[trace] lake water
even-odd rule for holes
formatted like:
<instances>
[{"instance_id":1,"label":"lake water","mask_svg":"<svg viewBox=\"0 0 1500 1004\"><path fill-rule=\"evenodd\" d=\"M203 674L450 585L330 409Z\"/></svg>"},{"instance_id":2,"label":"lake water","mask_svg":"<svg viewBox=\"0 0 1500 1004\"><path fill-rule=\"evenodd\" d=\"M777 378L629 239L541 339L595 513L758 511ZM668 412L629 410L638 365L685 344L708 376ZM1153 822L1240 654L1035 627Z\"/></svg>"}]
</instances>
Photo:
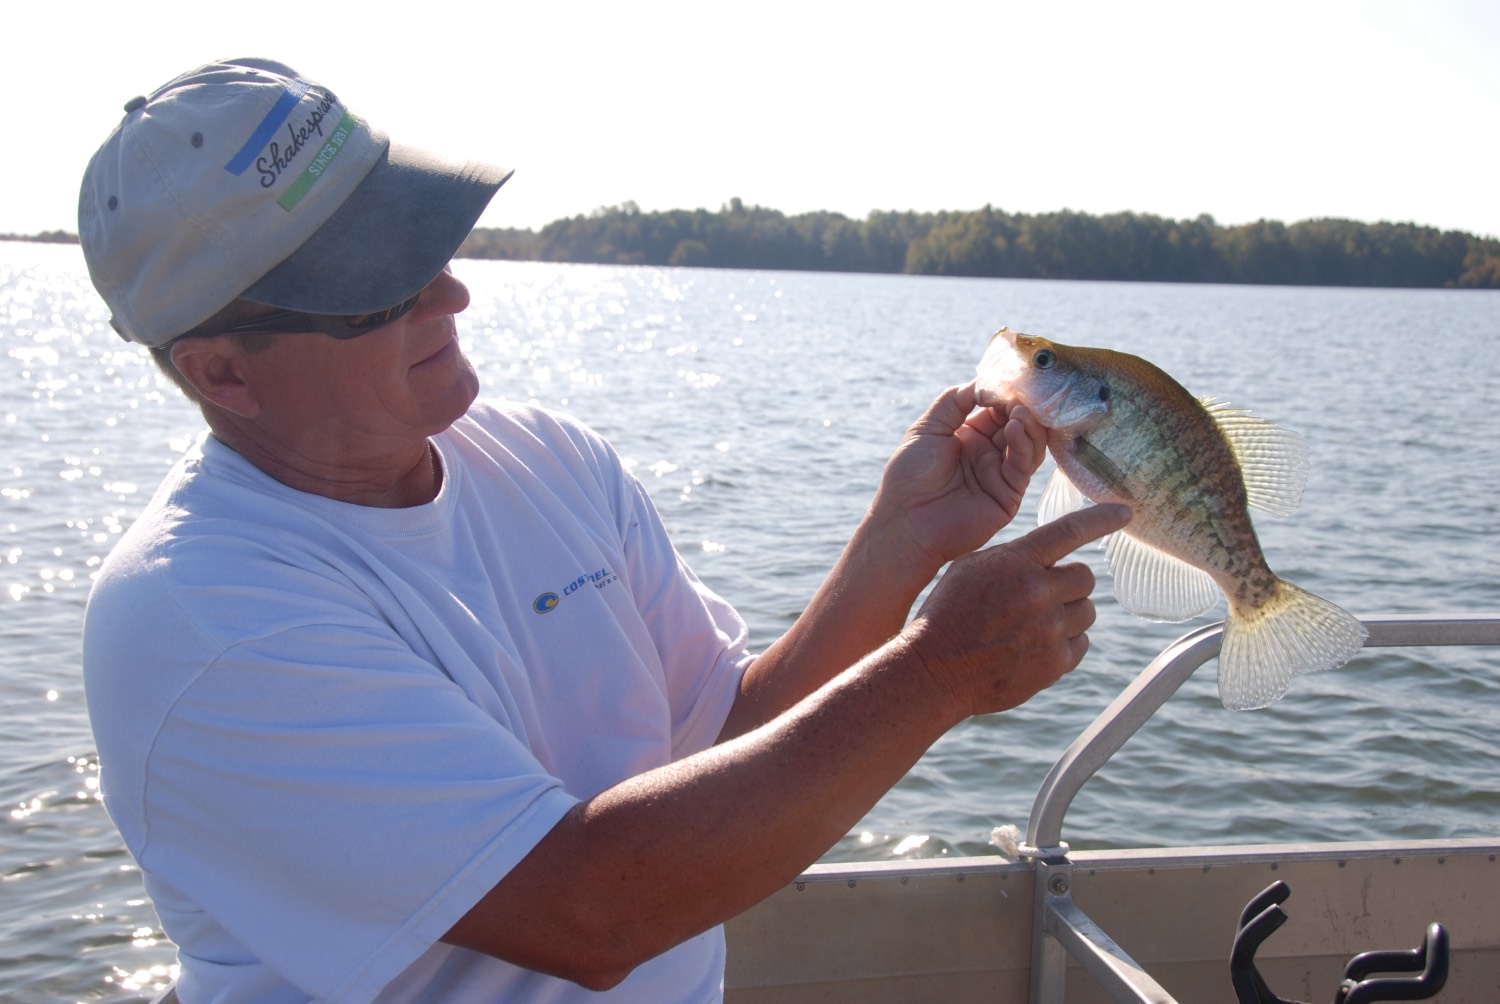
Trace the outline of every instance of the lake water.
<instances>
[{"instance_id":1,"label":"lake water","mask_svg":"<svg viewBox=\"0 0 1500 1004\"><path fill-rule=\"evenodd\" d=\"M826 571L867 503L888 453L940 388L969 379L991 332L1001 326L1148 356L1195 392L1220 396L1303 433L1311 443L1312 477L1299 512L1258 526L1276 571L1358 613L1500 612L1500 293L1108 284L462 262L454 267L474 296L460 325L487 392L570 410L609 436L647 484L690 564L744 613L760 646L787 628ZM80 683L78 630L92 573L202 422L137 349L112 335L76 248L0 243L0 857L0 985L14 1002L143 1001L170 976L174 955L98 797L98 771ZM1491 651L1411 650L1369 652L1342 669L1302 679L1270 710L1234 715L1219 706L1210 662L1082 792L1064 830L1074 848L1500 835L1500 657ZM1025 822L1035 790L1054 758L1162 647L1195 626L1141 622L1115 607L1097 553L1088 553L1101 575L1100 616L1085 665L1022 709L955 728L829 857L834 860L986 853L993 825ZM1033 526L1038 487L1005 538Z\"/></svg>"}]
</instances>

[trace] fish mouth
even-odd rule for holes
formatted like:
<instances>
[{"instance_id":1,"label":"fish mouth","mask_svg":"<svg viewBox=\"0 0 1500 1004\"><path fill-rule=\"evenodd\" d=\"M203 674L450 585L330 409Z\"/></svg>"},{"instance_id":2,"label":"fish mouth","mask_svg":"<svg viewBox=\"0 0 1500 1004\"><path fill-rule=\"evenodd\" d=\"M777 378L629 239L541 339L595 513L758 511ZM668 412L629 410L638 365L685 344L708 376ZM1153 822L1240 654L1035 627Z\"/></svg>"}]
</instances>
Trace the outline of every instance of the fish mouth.
<instances>
[{"instance_id":1,"label":"fish mouth","mask_svg":"<svg viewBox=\"0 0 1500 1004\"><path fill-rule=\"evenodd\" d=\"M1009 402L1013 399L1010 393L1011 386L1026 368L1015 343L1015 334L1008 327L1002 329L993 336L976 369L976 402L983 407Z\"/></svg>"},{"instance_id":2,"label":"fish mouth","mask_svg":"<svg viewBox=\"0 0 1500 1004\"><path fill-rule=\"evenodd\" d=\"M976 404L981 407L988 407L1011 403L1009 398L994 389L982 384L976 384L975 391Z\"/></svg>"}]
</instances>

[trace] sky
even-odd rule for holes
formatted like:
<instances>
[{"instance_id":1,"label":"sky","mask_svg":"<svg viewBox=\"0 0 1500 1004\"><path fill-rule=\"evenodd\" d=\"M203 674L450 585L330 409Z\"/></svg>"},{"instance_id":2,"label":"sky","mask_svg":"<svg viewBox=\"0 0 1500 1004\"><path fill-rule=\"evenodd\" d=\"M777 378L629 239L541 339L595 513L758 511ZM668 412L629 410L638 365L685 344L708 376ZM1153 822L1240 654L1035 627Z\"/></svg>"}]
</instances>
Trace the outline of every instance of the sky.
<instances>
[{"instance_id":1,"label":"sky","mask_svg":"<svg viewBox=\"0 0 1500 1004\"><path fill-rule=\"evenodd\" d=\"M6 12L7 51L0 68L9 126L0 165L0 234L76 229L77 185L89 157L122 117L123 103L206 61L249 54L279 59L334 90L354 112L404 141L517 169L478 225L529 228L633 200L643 210L719 208L733 198L792 214L828 209L861 219L873 210L1131 211L1181 219L1209 213L1221 224L1328 217L1406 222L1500 237L1500 123L1500 2L1482 0L1263 0L1254 4L1167 0L1006 0L887 2L497 0L396 5L385 0L225 6L173 0L17 4Z\"/></svg>"}]
</instances>

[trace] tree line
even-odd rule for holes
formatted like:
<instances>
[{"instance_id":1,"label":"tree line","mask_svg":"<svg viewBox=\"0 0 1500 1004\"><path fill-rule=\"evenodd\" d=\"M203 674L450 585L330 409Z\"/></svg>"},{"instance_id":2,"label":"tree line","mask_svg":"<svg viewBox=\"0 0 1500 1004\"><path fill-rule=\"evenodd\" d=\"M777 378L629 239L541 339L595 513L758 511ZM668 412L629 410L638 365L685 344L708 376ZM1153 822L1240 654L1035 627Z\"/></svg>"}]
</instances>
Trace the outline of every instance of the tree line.
<instances>
[{"instance_id":1,"label":"tree line","mask_svg":"<svg viewBox=\"0 0 1500 1004\"><path fill-rule=\"evenodd\" d=\"M76 244L80 241L76 234L61 230L52 230L26 235L7 233L0 233L0 241L21 241L37 243L55 243Z\"/></svg>"},{"instance_id":2,"label":"tree line","mask_svg":"<svg viewBox=\"0 0 1500 1004\"><path fill-rule=\"evenodd\" d=\"M1067 210L1040 214L1007 213L990 205L978 210L928 213L875 211L862 220L824 211L791 216L734 199L714 213L704 209L644 212L631 202L548 224L539 231L477 228L459 254L473 257L566 262L1021 278L1351 286L1500 288L1500 240L1406 223L1363 223L1340 219L1315 219L1288 224L1267 220L1225 227L1206 214L1187 221L1129 212L1096 216Z\"/></svg>"},{"instance_id":3,"label":"tree line","mask_svg":"<svg viewBox=\"0 0 1500 1004\"><path fill-rule=\"evenodd\" d=\"M1206 214L1187 221L1129 212L1096 216L1067 210L1040 214L1007 213L988 205L978 210L928 213L875 211L862 220L824 211L791 216L734 199L713 213L705 209L644 212L630 202L547 224L540 230L476 228L461 248L459 256L561 262L1021 278L1305 285L1500 289L1500 240L1408 223L1366 223L1325 217L1288 224L1265 220L1225 227ZM30 236L0 235L0 239L76 243L73 233L51 231Z\"/></svg>"}]
</instances>

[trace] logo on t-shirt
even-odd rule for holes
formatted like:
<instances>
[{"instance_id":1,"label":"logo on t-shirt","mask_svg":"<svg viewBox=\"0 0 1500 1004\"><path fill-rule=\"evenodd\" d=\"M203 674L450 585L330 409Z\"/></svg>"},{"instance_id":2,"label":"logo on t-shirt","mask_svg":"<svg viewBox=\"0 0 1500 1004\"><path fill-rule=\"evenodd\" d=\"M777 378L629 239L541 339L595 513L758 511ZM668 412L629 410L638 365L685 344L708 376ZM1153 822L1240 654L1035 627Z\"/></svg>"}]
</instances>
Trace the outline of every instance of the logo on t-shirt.
<instances>
[{"instance_id":1,"label":"logo on t-shirt","mask_svg":"<svg viewBox=\"0 0 1500 1004\"><path fill-rule=\"evenodd\" d=\"M606 567L580 575L562 589L560 593L548 591L541 594L534 600L532 606L534 611L539 614L549 613L559 605L562 600L572 595L586 585L592 585L597 589L602 589L614 582L618 581L618 576Z\"/></svg>"}]
</instances>

